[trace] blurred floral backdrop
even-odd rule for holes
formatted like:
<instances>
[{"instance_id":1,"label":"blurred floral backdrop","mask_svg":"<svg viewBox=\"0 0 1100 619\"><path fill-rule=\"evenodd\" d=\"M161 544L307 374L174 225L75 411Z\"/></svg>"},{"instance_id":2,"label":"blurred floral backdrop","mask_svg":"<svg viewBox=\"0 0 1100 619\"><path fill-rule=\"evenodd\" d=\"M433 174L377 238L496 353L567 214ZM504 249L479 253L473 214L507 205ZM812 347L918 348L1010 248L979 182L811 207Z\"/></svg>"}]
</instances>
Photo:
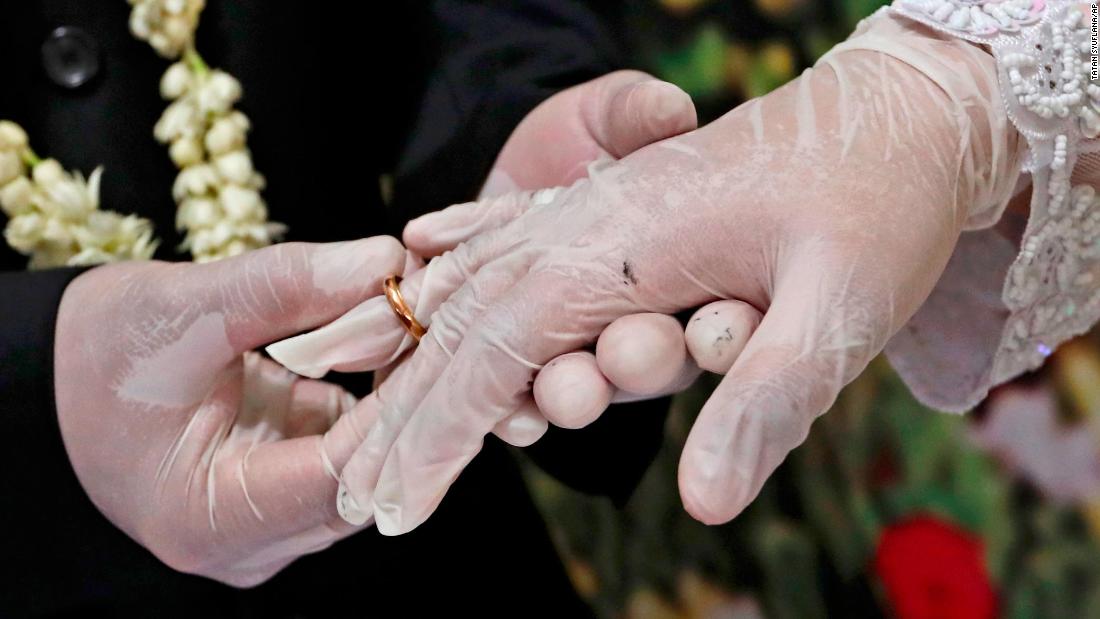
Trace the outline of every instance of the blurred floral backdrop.
<instances>
[{"instance_id":1,"label":"blurred floral backdrop","mask_svg":"<svg viewBox=\"0 0 1100 619\"><path fill-rule=\"evenodd\" d=\"M844 392L830 412L817 421L806 444L794 452L747 511L728 526L706 527L692 520L681 508L676 485L677 459L691 422L718 379L709 376L675 400L662 451L625 510L570 490L530 466L527 475L578 590L605 617L629 619L727 619L897 616L902 619L1061 618L1100 617L1100 330L1059 349L1041 371L995 391L979 409L964 417L937 413L918 404L881 358ZM619 35L639 66L680 85L695 98L704 121L790 80L853 29L857 21L883 4L878 0L632 0L625 3Z\"/></svg>"}]
</instances>

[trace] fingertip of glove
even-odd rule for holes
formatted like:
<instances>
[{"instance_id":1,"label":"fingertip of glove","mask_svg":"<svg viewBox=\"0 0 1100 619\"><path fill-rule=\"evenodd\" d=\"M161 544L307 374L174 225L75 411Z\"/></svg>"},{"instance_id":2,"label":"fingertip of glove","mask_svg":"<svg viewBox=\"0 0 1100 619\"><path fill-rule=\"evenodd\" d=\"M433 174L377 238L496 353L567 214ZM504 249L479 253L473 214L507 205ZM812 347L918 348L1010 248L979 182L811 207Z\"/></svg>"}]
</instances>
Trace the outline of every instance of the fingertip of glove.
<instances>
[{"instance_id":1,"label":"fingertip of glove","mask_svg":"<svg viewBox=\"0 0 1100 619\"><path fill-rule=\"evenodd\" d=\"M403 273L406 260L406 252L404 246L393 236L375 236L359 240L321 245L315 252L312 259L314 288L324 293L341 292L358 292L362 287L365 279L378 284L380 293L381 282L386 276Z\"/></svg>"},{"instance_id":2,"label":"fingertip of glove","mask_svg":"<svg viewBox=\"0 0 1100 619\"><path fill-rule=\"evenodd\" d=\"M681 499L685 509L693 518L707 525L715 525L727 523L743 511L749 501L748 497L751 493L749 481L730 468L729 464L711 456L702 456L702 462L690 452L685 451L680 466L678 483Z\"/></svg>"},{"instance_id":3,"label":"fingertip of glove","mask_svg":"<svg viewBox=\"0 0 1100 619\"><path fill-rule=\"evenodd\" d=\"M296 363L292 352L298 345L296 341L299 336L286 339L270 344L264 350L272 359L288 370L300 376L313 379L321 378L327 373L329 368Z\"/></svg>"},{"instance_id":4,"label":"fingertip of glove","mask_svg":"<svg viewBox=\"0 0 1100 619\"><path fill-rule=\"evenodd\" d=\"M339 484L337 495L337 510L340 517L350 524L357 526L362 526L368 521L371 515L370 510L362 508L349 491L342 478Z\"/></svg>"},{"instance_id":5,"label":"fingertip of glove","mask_svg":"<svg viewBox=\"0 0 1100 619\"><path fill-rule=\"evenodd\" d=\"M402 232L402 239L407 247L418 254L427 255L433 255L434 237L433 222L438 219L439 212L433 212L421 216L408 222Z\"/></svg>"},{"instance_id":6,"label":"fingertip of glove","mask_svg":"<svg viewBox=\"0 0 1100 619\"><path fill-rule=\"evenodd\" d=\"M728 523L741 509L736 510L732 515L726 515L726 511L713 505L713 498L696 493L691 486L686 487L681 484L681 499L685 509L691 517L706 525L718 525Z\"/></svg>"},{"instance_id":7,"label":"fingertip of glove","mask_svg":"<svg viewBox=\"0 0 1100 619\"><path fill-rule=\"evenodd\" d=\"M406 249L397 238L387 235L380 235L355 242L363 244L359 250L363 252L363 258L368 264L376 262L392 265L392 273L402 273L407 259Z\"/></svg>"},{"instance_id":8,"label":"fingertip of glove","mask_svg":"<svg viewBox=\"0 0 1100 619\"><path fill-rule=\"evenodd\" d=\"M650 112L655 120L671 123L669 129L676 129L678 133L696 128L697 124L696 111L692 100L688 93L676 85L669 82L657 79L641 82L637 87L648 90Z\"/></svg>"},{"instance_id":9,"label":"fingertip of glove","mask_svg":"<svg viewBox=\"0 0 1100 619\"><path fill-rule=\"evenodd\" d=\"M494 428L493 433L512 446L523 448L531 445L538 441L548 430L548 421L538 411L527 414L514 414L498 423Z\"/></svg>"},{"instance_id":10,"label":"fingertip of glove","mask_svg":"<svg viewBox=\"0 0 1100 619\"><path fill-rule=\"evenodd\" d=\"M390 505L380 506L376 505L374 510L375 514L375 525L380 534L389 537L398 536L405 532L402 526L401 509L395 505Z\"/></svg>"}]
</instances>

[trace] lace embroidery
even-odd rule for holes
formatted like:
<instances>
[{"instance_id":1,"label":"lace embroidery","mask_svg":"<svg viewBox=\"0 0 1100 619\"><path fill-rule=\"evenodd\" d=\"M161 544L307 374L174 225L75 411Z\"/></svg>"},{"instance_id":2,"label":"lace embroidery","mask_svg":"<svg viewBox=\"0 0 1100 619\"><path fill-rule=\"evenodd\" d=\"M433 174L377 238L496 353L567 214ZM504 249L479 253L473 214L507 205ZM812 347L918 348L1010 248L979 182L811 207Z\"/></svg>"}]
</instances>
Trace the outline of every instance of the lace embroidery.
<instances>
[{"instance_id":1,"label":"lace embroidery","mask_svg":"<svg viewBox=\"0 0 1100 619\"><path fill-rule=\"evenodd\" d=\"M1090 182L1072 183L1084 174L1073 174L1080 159L1100 150L1100 140L1094 140L1100 131L1100 85L1090 82L1091 60L1089 18L1073 3L1062 0L1007 0L1003 1L947 0L897 0L890 10L946 33L989 46L997 62L1001 94L1010 119L1027 142L1028 150L1022 170L1031 173L1033 186L1030 217L1020 252L1008 273L1002 297L1010 312L990 375L993 385L1035 368L1062 342L1086 331L1100 319L1100 200ZM1100 181L1100 175L1086 180Z\"/></svg>"},{"instance_id":2,"label":"lace embroidery","mask_svg":"<svg viewBox=\"0 0 1100 619\"><path fill-rule=\"evenodd\" d=\"M924 21L931 22L939 27L953 31L968 38L983 38L1003 33L1018 32L1021 27L1037 22L1042 14L1045 7L1044 0L899 0L895 7L900 7Z\"/></svg>"}]
</instances>

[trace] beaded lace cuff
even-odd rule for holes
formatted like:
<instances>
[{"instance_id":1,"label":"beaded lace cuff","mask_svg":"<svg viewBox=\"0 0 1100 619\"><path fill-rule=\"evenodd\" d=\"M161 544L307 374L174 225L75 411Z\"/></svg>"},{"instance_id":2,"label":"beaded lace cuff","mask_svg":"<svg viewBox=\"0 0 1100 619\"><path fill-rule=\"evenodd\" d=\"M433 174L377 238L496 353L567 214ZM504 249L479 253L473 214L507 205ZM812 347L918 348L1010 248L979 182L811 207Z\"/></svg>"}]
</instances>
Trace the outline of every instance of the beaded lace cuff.
<instances>
[{"instance_id":1,"label":"beaded lace cuff","mask_svg":"<svg viewBox=\"0 0 1100 619\"><path fill-rule=\"evenodd\" d=\"M1100 84L1091 80L1091 21L1088 6L1057 0L895 0L890 11L957 37L988 46L996 60L1001 94L1009 118L1028 144L1022 172L1030 173L1033 187L1028 223L1020 252L1009 269L1001 296L1010 313L993 357L989 380L996 385L1039 366L1058 344L1091 328L1100 318L1100 200L1095 189L1100 183Z\"/></svg>"}]
</instances>

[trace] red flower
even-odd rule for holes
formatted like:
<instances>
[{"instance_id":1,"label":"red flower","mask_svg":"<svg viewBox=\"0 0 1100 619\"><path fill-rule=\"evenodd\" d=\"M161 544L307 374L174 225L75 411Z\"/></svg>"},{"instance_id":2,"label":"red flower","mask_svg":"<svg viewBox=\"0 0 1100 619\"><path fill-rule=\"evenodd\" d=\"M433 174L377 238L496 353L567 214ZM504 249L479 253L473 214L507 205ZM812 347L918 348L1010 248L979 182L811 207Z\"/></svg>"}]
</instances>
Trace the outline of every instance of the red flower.
<instances>
[{"instance_id":1,"label":"red flower","mask_svg":"<svg viewBox=\"0 0 1100 619\"><path fill-rule=\"evenodd\" d=\"M898 619L989 619L996 615L996 595L989 580L984 561L984 549L981 541L968 533L936 517L926 515L909 518L888 527L880 537L873 568L883 584Z\"/></svg>"}]
</instances>

